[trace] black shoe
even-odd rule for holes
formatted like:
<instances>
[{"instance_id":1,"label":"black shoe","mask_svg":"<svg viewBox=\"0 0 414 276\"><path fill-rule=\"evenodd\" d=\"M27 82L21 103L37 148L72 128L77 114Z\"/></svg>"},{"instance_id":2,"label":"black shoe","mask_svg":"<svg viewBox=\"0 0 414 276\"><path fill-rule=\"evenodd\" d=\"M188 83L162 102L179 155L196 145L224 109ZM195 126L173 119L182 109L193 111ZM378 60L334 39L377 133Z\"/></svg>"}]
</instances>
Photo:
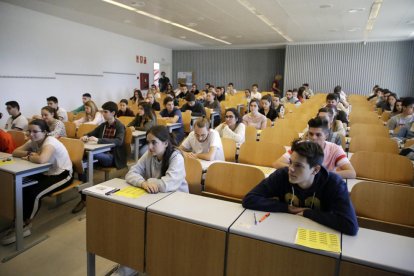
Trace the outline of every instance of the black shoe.
<instances>
[{"instance_id":1,"label":"black shoe","mask_svg":"<svg viewBox=\"0 0 414 276\"><path fill-rule=\"evenodd\" d=\"M73 214L75 214L83 210L86 206L86 205L85 201L81 200L74 208L72 211Z\"/></svg>"}]
</instances>

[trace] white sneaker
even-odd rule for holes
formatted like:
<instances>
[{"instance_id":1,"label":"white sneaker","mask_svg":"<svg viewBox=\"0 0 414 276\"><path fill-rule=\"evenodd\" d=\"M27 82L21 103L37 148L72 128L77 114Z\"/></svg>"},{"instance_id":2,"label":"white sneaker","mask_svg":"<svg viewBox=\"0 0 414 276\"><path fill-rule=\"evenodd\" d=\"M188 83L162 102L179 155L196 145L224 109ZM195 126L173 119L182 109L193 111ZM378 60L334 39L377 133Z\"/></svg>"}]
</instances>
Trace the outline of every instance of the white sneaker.
<instances>
[{"instance_id":1,"label":"white sneaker","mask_svg":"<svg viewBox=\"0 0 414 276\"><path fill-rule=\"evenodd\" d=\"M126 266L120 265L119 265L117 269L110 275L113 276L132 276L137 275L138 272L133 269Z\"/></svg>"},{"instance_id":2,"label":"white sneaker","mask_svg":"<svg viewBox=\"0 0 414 276\"><path fill-rule=\"evenodd\" d=\"M15 228L11 228L1 240L2 245L8 245L12 243L16 242L16 237ZM29 225L24 226L23 231L23 237L26 237L31 235L31 224L27 224Z\"/></svg>"}]
</instances>

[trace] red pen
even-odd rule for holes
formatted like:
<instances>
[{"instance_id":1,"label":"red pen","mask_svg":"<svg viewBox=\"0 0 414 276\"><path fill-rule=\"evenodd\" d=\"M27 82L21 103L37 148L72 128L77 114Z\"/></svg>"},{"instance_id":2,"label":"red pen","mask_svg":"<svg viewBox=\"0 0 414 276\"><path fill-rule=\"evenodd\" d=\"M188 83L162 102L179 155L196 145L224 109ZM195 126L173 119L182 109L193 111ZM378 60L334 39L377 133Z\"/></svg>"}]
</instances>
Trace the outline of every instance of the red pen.
<instances>
[{"instance_id":1,"label":"red pen","mask_svg":"<svg viewBox=\"0 0 414 276\"><path fill-rule=\"evenodd\" d=\"M270 214L269 212L265 214L259 221L259 223L260 223L266 219Z\"/></svg>"}]
</instances>

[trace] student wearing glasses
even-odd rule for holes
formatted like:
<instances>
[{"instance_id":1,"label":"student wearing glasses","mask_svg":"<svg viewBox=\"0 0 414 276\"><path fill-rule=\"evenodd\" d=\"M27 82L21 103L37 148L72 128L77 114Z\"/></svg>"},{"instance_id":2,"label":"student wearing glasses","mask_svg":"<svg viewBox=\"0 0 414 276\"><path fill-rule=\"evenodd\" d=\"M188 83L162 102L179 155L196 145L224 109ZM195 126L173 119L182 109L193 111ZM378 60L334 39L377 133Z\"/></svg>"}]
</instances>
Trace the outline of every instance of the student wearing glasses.
<instances>
[{"instance_id":1,"label":"student wearing glasses","mask_svg":"<svg viewBox=\"0 0 414 276\"><path fill-rule=\"evenodd\" d=\"M255 210L271 212L283 212L305 217L348 235L356 235L358 231L358 224L354 208L351 203L346 185L340 176L325 169L322 164L324 161L324 152L320 145L314 142L308 141L294 141L291 148L292 153L289 160L289 165L272 173L269 177L263 180L244 197L243 202L243 207Z\"/></svg>"},{"instance_id":2,"label":"student wearing glasses","mask_svg":"<svg viewBox=\"0 0 414 276\"><path fill-rule=\"evenodd\" d=\"M184 155L191 158L197 158L209 161L216 160L220 160L224 161L224 155L223 148L219 134L216 130L208 128L210 127L209 121L205 118L200 118L195 121L194 125L194 129L183 142L180 146L180 150L184 151Z\"/></svg>"},{"instance_id":3,"label":"student wearing glasses","mask_svg":"<svg viewBox=\"0 0 414 276\"><path fill-rule=\"evenodd\" d=\"M245 126L242 122L242 119L238 111L234 108L228 108L225 112L225 122L221 123L215 130L219 133L220 137L224 138L228 138L234 140L237 144L241 144L244 143L245 139Z\"/></svg>"},{"instance_id":4,"label":"student wearing glasses","mask_svg":"<svg viewBox=\"0 0 414 276\"><path fill-rule=\"evenodd\" d=\"M28 186L23 188L23 216L24 222L23 237L31 235L31 222L38 211L43 197L54 192L55 190L63 188L69 185L72 181L73 175L72 164L68 152L63 144L53 136L48 136L49 128L46 122L40 119L36 119L31 121L28 127L28 135L30 140L13 151L13 156L18 157L36 164L50 163L51 165L48 171L43 174L38 174L30 177L39 182L35 185ZM16 235L13 227L2 240L2 245L6 245L16 241Z\"/></svg>"}]
</instances>

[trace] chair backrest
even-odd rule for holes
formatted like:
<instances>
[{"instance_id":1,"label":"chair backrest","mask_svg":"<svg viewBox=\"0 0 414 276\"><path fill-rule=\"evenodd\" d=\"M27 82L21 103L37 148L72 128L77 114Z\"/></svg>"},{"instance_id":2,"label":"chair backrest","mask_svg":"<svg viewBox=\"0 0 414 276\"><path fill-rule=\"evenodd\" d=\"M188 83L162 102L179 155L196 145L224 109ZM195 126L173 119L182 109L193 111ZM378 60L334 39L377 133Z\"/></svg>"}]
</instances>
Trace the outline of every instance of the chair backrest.
<instances>
[{"instance_id":1,"label":"chair backrest","mask_svg":"<svg viewBox=\"0 0 414 276\"><path fill-rule=\"evenodd\" d=\"M399 150L398 145L396 141L390 138L384 137L375 137L363 135L353 136L350 143L350 152L354 153L359 151L380 152L384 152L388 153L399 154Z\"/></svg>"},{"instance_id":2,"label":"chair backrest","mask_svg":"<svg viewBox=\"0 0 414 276\"><path fill-rule=\"evenodd\" d=\"M356 172L358 178L368 179L394 183L411 185L413 178L413 166L410 160L406 157L390 153L374 152L360 151L353 154L350 161Z\"/></svg>"},{"instance_id":3,"label":"chair backrest","mask_svg":"<svg viewBox=\"0 0 414 276\"><path fill-rule=\"evenodd\" d=\"M272 127L273 122L268 118L267 117L267 122L266 127L268 128Z\"/></svg>"},{"instance_id":4,"label":"chair backrest","mask_svg":"<svg viewBox=\"0 0 414 276\"><path fill-rule=\"evenodd\" d=\"M86 113L83 111L81 112L80 112L75 115L74 116L73 120L77 120L85 116Z\"/></svg>"},{"instance_id":5,"label":"chair backrest","mask_svg":"<svg viewBox=\"0 0 414 276\"><path fill-rule=\"evenodd\" d=\"M205 194L211 195L222 198L240 201L248 192L265 178L264 174L260 169L246 165L234 163L223 163L220 162L211 164L209 167L206 174L205 184L204 188Z\"/></svg>"},{"instance_id":6,"label":"chair backrest","mask_svg":"<svg viewBox=\"0 0 414 276\"><path fill-rule=\"evenodd\" d=\"M384 111L381 115L381 120L384 122L388 122L388 120L389 120L391 116L391 112L387 111Z\"/></svg>"},{"instance_id":7,"label":"chair backrest","mask_svg":"<svg viewBox=\"0 0 414 276\"><path fill-rule=\"evenodd\" d=\"M125 131L124 144L127 153L127 157L128 159L131 155L131 151L132 137L132 129L128 127L127 127Z\"/></svg>"},{"instance_id":8,"label":"chair backrest","mask_svg":"<svg viewBox=\"0 0 414 276\"><path fill-rule=\"evenodd\" d=\"M414 233L414 217L410 210L414 210L414 188L405 186L374 182L360 182L355 185L351 192L351 199L361 226L377 230L395 233L405 235L407 231L401 233L402 229L398 229L398 226L404 226L409 228L408 235L413 237ZM397 228L396 231L391 230L392 228ZM388 226L382 224L392 224Z\"/></svg>"},{"instance_id":9,"label":"chair backrest","mask_svg":"<svg viewBox=\"0 0 414 276\"><path fill-rule=\"evenodd\" d=\"M182 119L184 128L184 132L189 133L191 132L191 114L192 114L191 110L187 110L187 111L181 113L182 115Z\"/></svg>"},{"instance_id":10,"label":"chair backrest","mask_svg":"<svg viewBox=\"0 0 414 276\"><path fill-rule=\"evenodd\" d=\"M256 141L257 139L257 129L253 126L246 126L245 131L245 141Z\"/></svg>"},{"instance_id":11,"label":"chair backrest","mask_svg":"<svg viewBox=\"0 0 414 276\"><path fill-rule=\"evenodd\" d=\"M67 112L68 120L68 121L72 122L73 121L75 117L73 113L74 112Z\"/></svg>"},{"instance_id":12,"label":"chair backrest","mask_svg":"<svg viewBox=\"0 0 414 276\"><path fill-rule=\"evenodd\" d=\"M80 124L77 130L76 134L76 138L79 138L90 132L96 128L97 126L93 124Z\"/></svg>"},{"instance_id":13,"label":"chair backrest","mask_svg":"<svg viewBox=\"0 0 414 276\"><path fill-rule=\"evenodd\" d=\"M224 153L225 161L231 162L235 162L236 160L236 154L237 148L236 143L233 139L227 138L221 138Z\"/></svg>"},{"instance_id":14,"label":"chair backrest","mask_svg":"<svg viewBox=\"0 0 414 276\"><path fill-rule=\"evenodd\" d=\"M298 139L299 137L297 132L289 129L281 129L274 127L272 128L266 128L261 132L260 139L261 142L265 142L276 143L280 145L287 146L291 146L293 140Z\"/></svg>"},{"instance_id":15,"label":"chair backrest","mask_svg":"<svg viewBox=\"0 0 414 276\"><path fill-rule=\"evenodd\" d=\"M256 165L259 166L272 167L272 163L285 153L286 151L285 147L281 145L274 143L259 141L261 142L246 142L241 145L238 162L240 163Z\"/></svg>"},{"instance_id":16,"label":"chair backrest","mask_svg":"<svg viewBox=\"0 0 414 276\"><path fill-rule=\"evenodd\" d=\"M66 121L68 122L64 122L66 133L67 137L70 138L76 138L76 125L75 123L71 121Z\"/></svg>"},{"instance_id":17,"label":"chair backrest","mask_svg":"<svg viewBox=\"0 0 414 276\"><path fill-rule=\"evenodd\" d=\"M412 140L407 140L404 145L404 148L407 148L412 146L413 144L414 146L414 139L410 139Z\"/></svg>"},{"instance_id":18,"label":"chair backrest","mask_svg":"<svg viewBox=\"0 0 414 276\"><path fill-rule=\"evenodd\" d=\"M374 136L389 137L389 133L388 129L384 126L377 124L368 124L356 123L358 124L353 124L349 132L349 136L352 137L360 135L370 136Z\"/></svg>"},{"instance_id":19,"label":"chair backrest","mask_svg":"<svg viewBox=\"0 0 414 276\"><path fill-rule=\"evenodd\" d=\"M63 137L62 136L59 140L66 148L68 152L74 168L75 170L78 174L82 174L83 172L83 167L82 162L84 151L84 144L81 140Z\"/></svg>"},{"instance_id":20,"label":"chair backrest","mask_svg":"<svg viewBox=\"0 0 414 276\"><path fill-rule=\"evenodd\" d=\"M135 117L127 116L120 116L122 117L118 117L118 120L125 126L126 126L135 119L133 118Z\"/></svg>"},{"instance_id":21,"label":"chair backrest","mask_svg":"<svg viewBox=\"0 0 414 276\"><path fill-rule=\"evenodd\" d=\"M186 180L188 184L190 193L193 194L201 195L201 191L202 171L202 166L199 160L198 160L194 158L189 158L187 157L183 160L185 160Z\"/></svg>"},{"instance_id":22,"label":"chair backrest","mask_svg":"<svg viewBox=\"0 0 414 276\"><path fill-rule=\"evenodd\" d=\"M12 137L13 140L16 147L16 148L21 146L22 145L27 141L25 132L16 130L10 130L8 131L7 131Z\"/></svg>"}]
</instances>

